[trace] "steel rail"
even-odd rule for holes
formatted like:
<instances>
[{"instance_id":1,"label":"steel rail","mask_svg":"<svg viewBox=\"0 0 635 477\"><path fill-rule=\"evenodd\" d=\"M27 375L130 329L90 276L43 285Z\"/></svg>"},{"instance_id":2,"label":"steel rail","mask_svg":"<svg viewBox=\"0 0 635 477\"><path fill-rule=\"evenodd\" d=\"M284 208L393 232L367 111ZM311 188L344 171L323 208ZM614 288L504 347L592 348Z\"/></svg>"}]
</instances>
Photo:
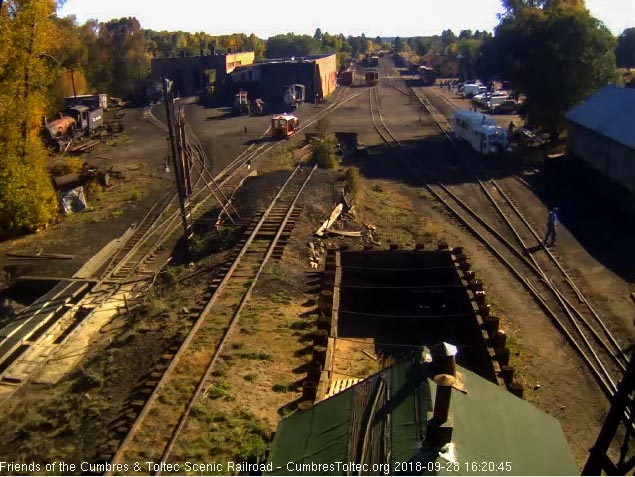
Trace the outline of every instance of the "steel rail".
<instances>
[{"instance_id":1,"label":"steel rail","mask_svg":"<svg viewBox=\"0 0 635 477\"><path fill-rule=\"evenodd\" d=\"M615 389L615 384L600 361L600 370L595 366L585 352L555 313L528 280L525 276L520 273L502 254L499 250L490 243L455 209L445 200L438 193L428 182L424 181L425 187L443 204L474 234L505 264L526 288L531 292L548 314L558 325L570 342L583 358L598 381L602 389L610 396ZM497 232L493 229L480 217L476 214L461 200L428 171L423 168L399 141L392 134L381 116L377 94L374 95L379 117L383 127L388 133L392 139L388 140L375 124L378 132L384 141L388 143L393 142L400 147L404 154L411 160L405 163L416 174L424 173L459 205L463 208L487 230L495 236L502 242L522 261L526 261L522 254ZM417 171L411 164L416 164L421 170ZM371 89L371 98L374 93ZM373 114L371 105L371 116Z\"/></svg>"},{"instance_id":2,"label":"steel rail","mask_svg":"<svg viewBox=\"0 0 635 477\"><path fill-rule=\"evenodd\" d=\"M299 170L299 165L287 179L266 210L243 245L211 297L199 315L185 339L181 344L152 392L144 404L130 429L111 460L113 464L120 462L125 452L136 435L162 390L164 389L167 381L172 377L174 370L180 362L180 358L189 348L196 334L203 324L205 319L232 277L234 272L255 239L277 201L284 191L287 185Z\"/></svg>"},{"instance_id":3,"label":"steel rail","mask_svg":"<svg viewBox=\"0 0 635 477\"><path fill-rule=\"evenodd\" d=\"M606 344L582 313L567 300L569 309L578 316L601 344L611 359L624 371L628 360L624 352L608 329L599 315L557 259L547 247L541 248L547 255L550 261L564 277L566 283L580 301L585 305L592 315L594 320L599 326L617 352L611 351L610 346ZM542 240L500 185L490 177L488 179L494 186L514 213L539 244L542 244ZM481 188L486 194L491 202L497 207L500 215L508 224L513 233L520 239L517 231L509 222L504 214L496 204L474 169L468 162L464 160L464 165L469 169L478 181ZM443 117L439 118L435 115L431 114L444 135L456 146L456 142L453 133L448 132L449 128ZM426 98L421 98L413 89L412 93L424 105L429 112L434 109ZM551 285L554 287L554 291L564 298L564 294L552 281ZM546 281L547 275L534 260L535 265ZM484 167L480 165L480 170L485 173Z\"/></svg>"},{"instance_id":4,"label":"steel rail","mask_svg":"<svg viewBox=\"0 0 635 477\"><path fill-rule=\"evenodd\" d=\"M581 320L602 346L611 360L624 371L628 360L623 351L598 314L593 308L589 301L584 296L571 278L548 248L543 248L552 262L564 276L566 282L576 295L579 300L584 303L591 313L594 319L617 352L617 354L610 350L610 346L601 338L591 324L576 307L571 304L564 296L563 292L557 288L553 282L550 283L556 293L567 302L567 313L572 312ZM426 97L420 97L411 87L411 92L405 91L390 82L391 86L403 94L415 98L426 108L448 140L455 146L457 145L453 133L442 116L435 113ZM518 232L511 224L508 219L497 204L474 170L466 160L463 165L471 171L483 191L505 221L526 252L527 248L523 243ZM491 182L511 208L515 215L532 234L537 241L542 244L539 236L513 203L504 190L497 182L490 178ZM549 280L532 255L529 255L536 269L536 273L542 275L544 280ZM485 169L481 165L481 170Z\"/></svg>"},{"instance_id":5,"label":"steel rail","mask_svg":"<svg viewBox=\"0 0 635 477\"><path fill-rule=\"evenodd\" d=\"M222 352L239 320L240 314L251 295L260 276L272 255L275 248L294 210L296 204L305 187L308 183L317 167L316 164L310 171L289 205L286 213L254 277L236 309L224 334L214 354L193 395L179 421L161 458L161 462L167 462L187 421L192 410L201 394L206 394L208 388L206 385ZM252 237L256 236L258 231L275 205L280 199L298 168L296 168L275 197L261 219Z\"/></svg>"}]
</instances>

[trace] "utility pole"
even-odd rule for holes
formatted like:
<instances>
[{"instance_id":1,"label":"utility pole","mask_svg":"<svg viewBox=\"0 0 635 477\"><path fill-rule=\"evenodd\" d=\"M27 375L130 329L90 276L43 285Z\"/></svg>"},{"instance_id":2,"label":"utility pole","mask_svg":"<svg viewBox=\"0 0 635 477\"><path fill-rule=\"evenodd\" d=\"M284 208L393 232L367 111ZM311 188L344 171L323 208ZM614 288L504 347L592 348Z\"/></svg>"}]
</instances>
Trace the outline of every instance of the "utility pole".
<instances>
[{"instance_id":1,"label":"utility pole","mask_svg":"<svg viewBox=\"0 0 635 477\"><path fill-rule=\"evenodd\" d=\"M168 129L170 146L170 151L172 158L176 184L179 201L186 245L188 255L190 252L191 241L193 237L193 232L192 221L189 204L191 192L190 169L186 155L184 123L180 109L176 115L174 106L178 99L173 98L171 92L171 82L167 79L163 78L164 99Z\"/></svg>"},{"instance_id":2,"label":"utility pole","mask_svg":"<svg viewBox=\"0 0 635 477\"><path fill-rule=\"evenodd\" d=\"M72 89L73 89L74 101L75 106L77 106L77 96L75 84L74 79L74 68L71 67L69 70L71 75Z\"/></svg>"}]
</instances>

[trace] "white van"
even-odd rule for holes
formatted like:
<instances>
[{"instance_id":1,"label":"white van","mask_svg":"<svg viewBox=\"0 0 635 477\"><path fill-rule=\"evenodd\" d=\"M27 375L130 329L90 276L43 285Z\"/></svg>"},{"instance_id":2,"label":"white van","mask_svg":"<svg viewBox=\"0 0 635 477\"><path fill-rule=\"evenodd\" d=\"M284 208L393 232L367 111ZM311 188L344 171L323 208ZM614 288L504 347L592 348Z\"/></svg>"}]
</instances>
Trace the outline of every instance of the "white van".
<instances>
[{"instance_id":1,"label":"white van","mask_svg":"<svg viewBox=\"0 0 635 477\"><path fill-rule=\"evenodd\" d=\"M496 154L504 151L507 147L507 137L505 129L497 125L496 121L490 116L479 112L464 110L455 110L452 124L453 130L457 137L466 141L471 145L472 149L484 155Z\"/></svg>"},{"instance_id":2,"label":"white van","mask_svg":"<svg viewBox=\"0 0 635 477\"><path fill-rule=\"evenodd\" d=\"M481 93L480 89L482 86L478 84L472 83L468 83L463 86L463 91L462 89L463 97L466 98L470 98L477 94Z\"/></svg>"}]
</instances>

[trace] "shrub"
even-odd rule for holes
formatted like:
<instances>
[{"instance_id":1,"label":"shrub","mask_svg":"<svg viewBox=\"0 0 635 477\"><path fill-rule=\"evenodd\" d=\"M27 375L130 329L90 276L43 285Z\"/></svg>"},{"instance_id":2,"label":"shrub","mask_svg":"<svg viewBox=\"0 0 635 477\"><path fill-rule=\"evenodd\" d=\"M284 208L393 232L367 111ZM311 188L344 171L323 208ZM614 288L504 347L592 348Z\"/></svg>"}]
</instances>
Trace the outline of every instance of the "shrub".
<instances>
[{"instance_id":1,"label":"shrub","mask_svg":"<svg viewBox=\"0 0 635 477\"><path fill-rule=\"evenodd\" d=\"M103 193L103 187L95 181L89 181L84 188L88 200L99 201L101 200Z\"/></svg>"},{"instance_id":2,"label":"shrub","mask_svg":"<svg viewBox=\"0 0 635 477\"><path fill-rule=\"evenodd\" d=\"M319 167L326 169L333 169L337 167L338 163L335 153L335 144L330 140L320 140L315 143L313 154L313 160L317 163Z\"/></svg>"},{"instance_id":3,"label":"shrub","mask_svg":"<svg viewBox=\"0 0 635 477\"><path fill-rule=\"evenodd\" d=\"M54 218L58 209L57 199L52 184L45 167L46 154L41 145L29 144L26 152L21 154L7 146L0 145L0 151L5 153L0 161L0 238L34 231Z\"/></svg>"}]
</instances>

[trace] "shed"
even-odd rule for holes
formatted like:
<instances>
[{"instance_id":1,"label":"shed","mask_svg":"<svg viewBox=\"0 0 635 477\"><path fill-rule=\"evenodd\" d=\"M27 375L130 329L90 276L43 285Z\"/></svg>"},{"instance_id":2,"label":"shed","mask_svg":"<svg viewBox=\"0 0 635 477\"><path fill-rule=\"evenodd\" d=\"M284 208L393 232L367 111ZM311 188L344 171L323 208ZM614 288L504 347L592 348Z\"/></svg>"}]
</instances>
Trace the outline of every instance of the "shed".
<instances>
[{"instance_id":1,"label":"shed","mask_svg":"<svg viewBox=\"0 0 635 477\"><path fill-rule=\"evenodd\" d=\"M577 159L587 166L591 173L601 172L588 184L608 196L622 208L635 213L633 196L635 192L635 135L632 128L635 123L635 89L606 86L591 96L581 104L571 109L565 116L568 123L568 140L569 152Z\"/></svg>"},{"instance_id":2,"label":"shed","mask_svg":"<svg viewBox=\"0 0 635 477\"><path fill-rule=\"evenodd\" d=\"M498 386L459 365L456 369L462 376L464 392L451 388L450 414L453 427L450 443L440 447L431 443L429 414L435 406L437 385L431 378L431 364L418 353L406 358L305 411L298 411L281 421L276 432L269 457L270 473L276 475L418 475L422 474L459 475L578 475L577 469L560 425L557 420Z\"/></svg>"},{"instance_id":3,"label":"shed","mask_svg":"<svg viewBox=\"0 0 635 477\"><path fill-rule=\"evenodd\" d=\"M251 98L259 97L263 99L270 105L284 105L282 98L291 84L303 84L306 89L306 101L313 102L316 98L323 99L334 93L336 86L337 70L336 54L325 54L302 57L271 59L257 63L249 68L239 68L229 75L231 83L226 95L233 96L233 91L243 89L248 91Z\"/></svg>"}]
</instances>

